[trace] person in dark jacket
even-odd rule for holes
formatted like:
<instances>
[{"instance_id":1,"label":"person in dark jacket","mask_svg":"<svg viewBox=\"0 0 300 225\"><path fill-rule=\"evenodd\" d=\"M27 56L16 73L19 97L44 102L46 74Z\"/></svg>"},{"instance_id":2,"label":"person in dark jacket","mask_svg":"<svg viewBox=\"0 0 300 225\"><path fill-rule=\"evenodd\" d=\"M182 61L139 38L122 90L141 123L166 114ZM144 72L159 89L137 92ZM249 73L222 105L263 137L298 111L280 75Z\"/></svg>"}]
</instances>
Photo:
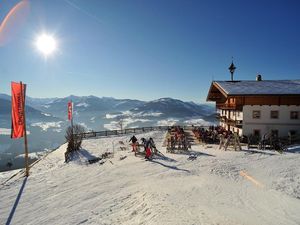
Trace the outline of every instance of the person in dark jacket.
<instances>
[{"instance_id":1,"label":"person in dark jacket","mask_svg":"<svg viewBox=\"0 0 300 225\"><path fill-rule=\"evenodd\" d=\"M145 152L146 154L145 158L147 159L151 159L152 154L153 154L156 149L153 139L150 137L148 141L146 141L145 147L146 151Z\"/></svg>"},{"instance_id":2,"label":"person in dark jacket","mask_svg":"<svg viewBox=\"0 0 300 225\"><path fill-rule=\"evenodd\" d=\"M137 146L137 139L134 135L130 138L129 142L132 142L132 152L135 152L136 154Z\"/></svg>"}]
</instances>

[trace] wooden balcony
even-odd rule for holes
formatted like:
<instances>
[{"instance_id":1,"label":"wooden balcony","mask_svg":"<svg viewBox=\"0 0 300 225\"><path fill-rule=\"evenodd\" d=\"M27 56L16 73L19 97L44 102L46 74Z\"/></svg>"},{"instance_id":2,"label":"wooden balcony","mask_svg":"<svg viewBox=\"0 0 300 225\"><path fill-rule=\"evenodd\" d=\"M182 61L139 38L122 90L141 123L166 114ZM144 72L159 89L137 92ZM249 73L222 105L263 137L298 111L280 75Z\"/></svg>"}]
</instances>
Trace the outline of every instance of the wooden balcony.
<instances>
[{"instance_id":1,"label":"wooden balcony","mask_svg":"<svg viewBox=\"0 0 300 225\"><path fill-rule=\"evenodd\" d=\"M216 106L217 109L224 110L237 110L242 111L242 109L243 105L237 104L221 103L217 103Z\"/></svg>"},{"instance_id":2,"label":"wooden balcony","mask_svg":"<svg viewBox=\"0 0 300 225\"><path fill-rule=\"evenodd\" d=\"M217 109L230 109L234 110L237 109L237 105L235 104L221 103L217 103L216 105Z\"/></svg>"}]
</instances>

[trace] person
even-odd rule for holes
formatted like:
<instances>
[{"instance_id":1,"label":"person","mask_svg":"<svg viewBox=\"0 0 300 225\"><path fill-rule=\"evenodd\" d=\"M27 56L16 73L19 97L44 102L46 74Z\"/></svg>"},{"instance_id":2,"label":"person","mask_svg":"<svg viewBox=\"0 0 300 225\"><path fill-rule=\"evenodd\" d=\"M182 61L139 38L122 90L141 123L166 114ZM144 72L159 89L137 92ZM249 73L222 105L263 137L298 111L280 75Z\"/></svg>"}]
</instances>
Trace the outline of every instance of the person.
<instances>
[{"instance_id":1,"label":"person","mask_svg":"<svg viewBox=\"0 0 300 225\"><path fill-rule=\"evenodd\" d=\"M136 153L137 146L136 145L137 139L134 135L130 138L129 142L132 142L132 152L135 152Z\"/></svg>"},{"instance_id":2,"label":"person","mask_svg":"<svg viewBox=\"0 0 300 225\"><path fill-rule=\"evenodd\" d=\"M151 154L151 150L148 146L146 149L145 158L146 159L150 160L151 158L152 152Z\"/></svg>"},{"instance_id":3,"label":"person","mask_svg":"<svg viewBox=\"0 0 300 225\"><path fill-rule=\"evenodd\" d=\"M151 137L147 140L149 141L146 141L145 147L146 149L145 154L145 158L149 160L151 159L152 154L156 147L155 146L153 139Z\"/></svg>"},{"instance_id":4,"label":"person","mask_svg":"<svg viewBox=\"0 0 300 225\"><path fill-rule=\"evenodd\" d=\"M145 138L141 138L141 141L144 147L145 152L146 150L146 144L147 142Z\"/></svg>"},{"instance_id":5,"label":"person","mask_svg":"<svg viewBox=\"0 0 300 225\"><path fill-rule=\"evenodd\" d=\"M150 137L149 139L151 151L155 153L156 155L157 151L157 150L153 139Z\"/></svg>"}]
</instances>

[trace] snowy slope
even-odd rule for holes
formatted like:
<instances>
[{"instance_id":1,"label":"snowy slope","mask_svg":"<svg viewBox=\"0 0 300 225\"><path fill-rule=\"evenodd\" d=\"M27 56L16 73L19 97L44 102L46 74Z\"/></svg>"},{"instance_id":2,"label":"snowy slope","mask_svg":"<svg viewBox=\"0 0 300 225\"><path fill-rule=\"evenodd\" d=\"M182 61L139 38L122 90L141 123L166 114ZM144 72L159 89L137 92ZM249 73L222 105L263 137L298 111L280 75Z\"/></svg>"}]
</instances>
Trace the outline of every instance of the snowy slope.
<instances>
[{"instance_id":1,"label":"snowy slope","mask_svg":"<svg viewBox=\"0 0 300 225\"><path fill-rule=\"evenodd\" d=\"M17 176L0 188L0 224L6 223L23 183L24 189L11 220L11 224L134 224L176 224L180 225L201 224L271 224L300 224L300 170L299 166L300 148L296 147L285 154L269 151L245 150L238 152L218 150L217 146L211 145L207 146L197 145L192 146L192 153L198 157L194 160L188 160L188 155L182 154L166 154L163 145L164 132L152 132L142 135L136 135L139 139L143 136L154 138L158 148L166 157L156 157L152 162L144 160L141 156L135 157L129 149L128 141L130 136L86 140L83 144L82 156L68 164L64 164L64 153L66 145L61 146L58 150L51 153L34 166L31 170L31 174L27 181ZM87 164L86 162L90 155L98 156L107 151L114 151L114 157L109 159L104 163ZM127 151L121 151L119 147L125 147L118 142L124 141ZM6 179L0 177L1 184Z\"/></svg>"}]
</instances>

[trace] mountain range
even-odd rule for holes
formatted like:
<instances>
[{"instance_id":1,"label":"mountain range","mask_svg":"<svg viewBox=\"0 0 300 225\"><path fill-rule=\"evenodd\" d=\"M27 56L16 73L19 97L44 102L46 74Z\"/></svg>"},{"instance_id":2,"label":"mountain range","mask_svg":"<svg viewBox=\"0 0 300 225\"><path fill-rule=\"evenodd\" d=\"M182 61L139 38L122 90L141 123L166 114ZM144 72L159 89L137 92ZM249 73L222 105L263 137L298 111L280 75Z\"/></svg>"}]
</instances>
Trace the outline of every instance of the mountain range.
<instances>
[{"instance_id":1,"label":"mountain range","mask_svg":"<svg viewBox=\"0 0 300 225\"><path fill-rule=\"evenodd\" d=\"M201 104L197 104L193 102L185 102L177 99L167 98L162 98L151 101L144 101L128 99L117 99L109 97L83 96L76 96L72 95L64 98L33 98L26 96L26 119L30 152L38 152L55 148L64 142L64 132L66 128L70 123L67 119L67 102L72 101L74 105L74 123L81 124L87 130L91 130L120 129L118 122L122 120L123 128L147 126L182 124L195 124L207 125L215 122L214 109L213 105ZM14 161L16 156L23 152L23 144L22 140L14 140L10 139L11 116L11 96L4 94L0 94L0 171L3 170L7 161Z\"/></svg>"}]
</instances>

